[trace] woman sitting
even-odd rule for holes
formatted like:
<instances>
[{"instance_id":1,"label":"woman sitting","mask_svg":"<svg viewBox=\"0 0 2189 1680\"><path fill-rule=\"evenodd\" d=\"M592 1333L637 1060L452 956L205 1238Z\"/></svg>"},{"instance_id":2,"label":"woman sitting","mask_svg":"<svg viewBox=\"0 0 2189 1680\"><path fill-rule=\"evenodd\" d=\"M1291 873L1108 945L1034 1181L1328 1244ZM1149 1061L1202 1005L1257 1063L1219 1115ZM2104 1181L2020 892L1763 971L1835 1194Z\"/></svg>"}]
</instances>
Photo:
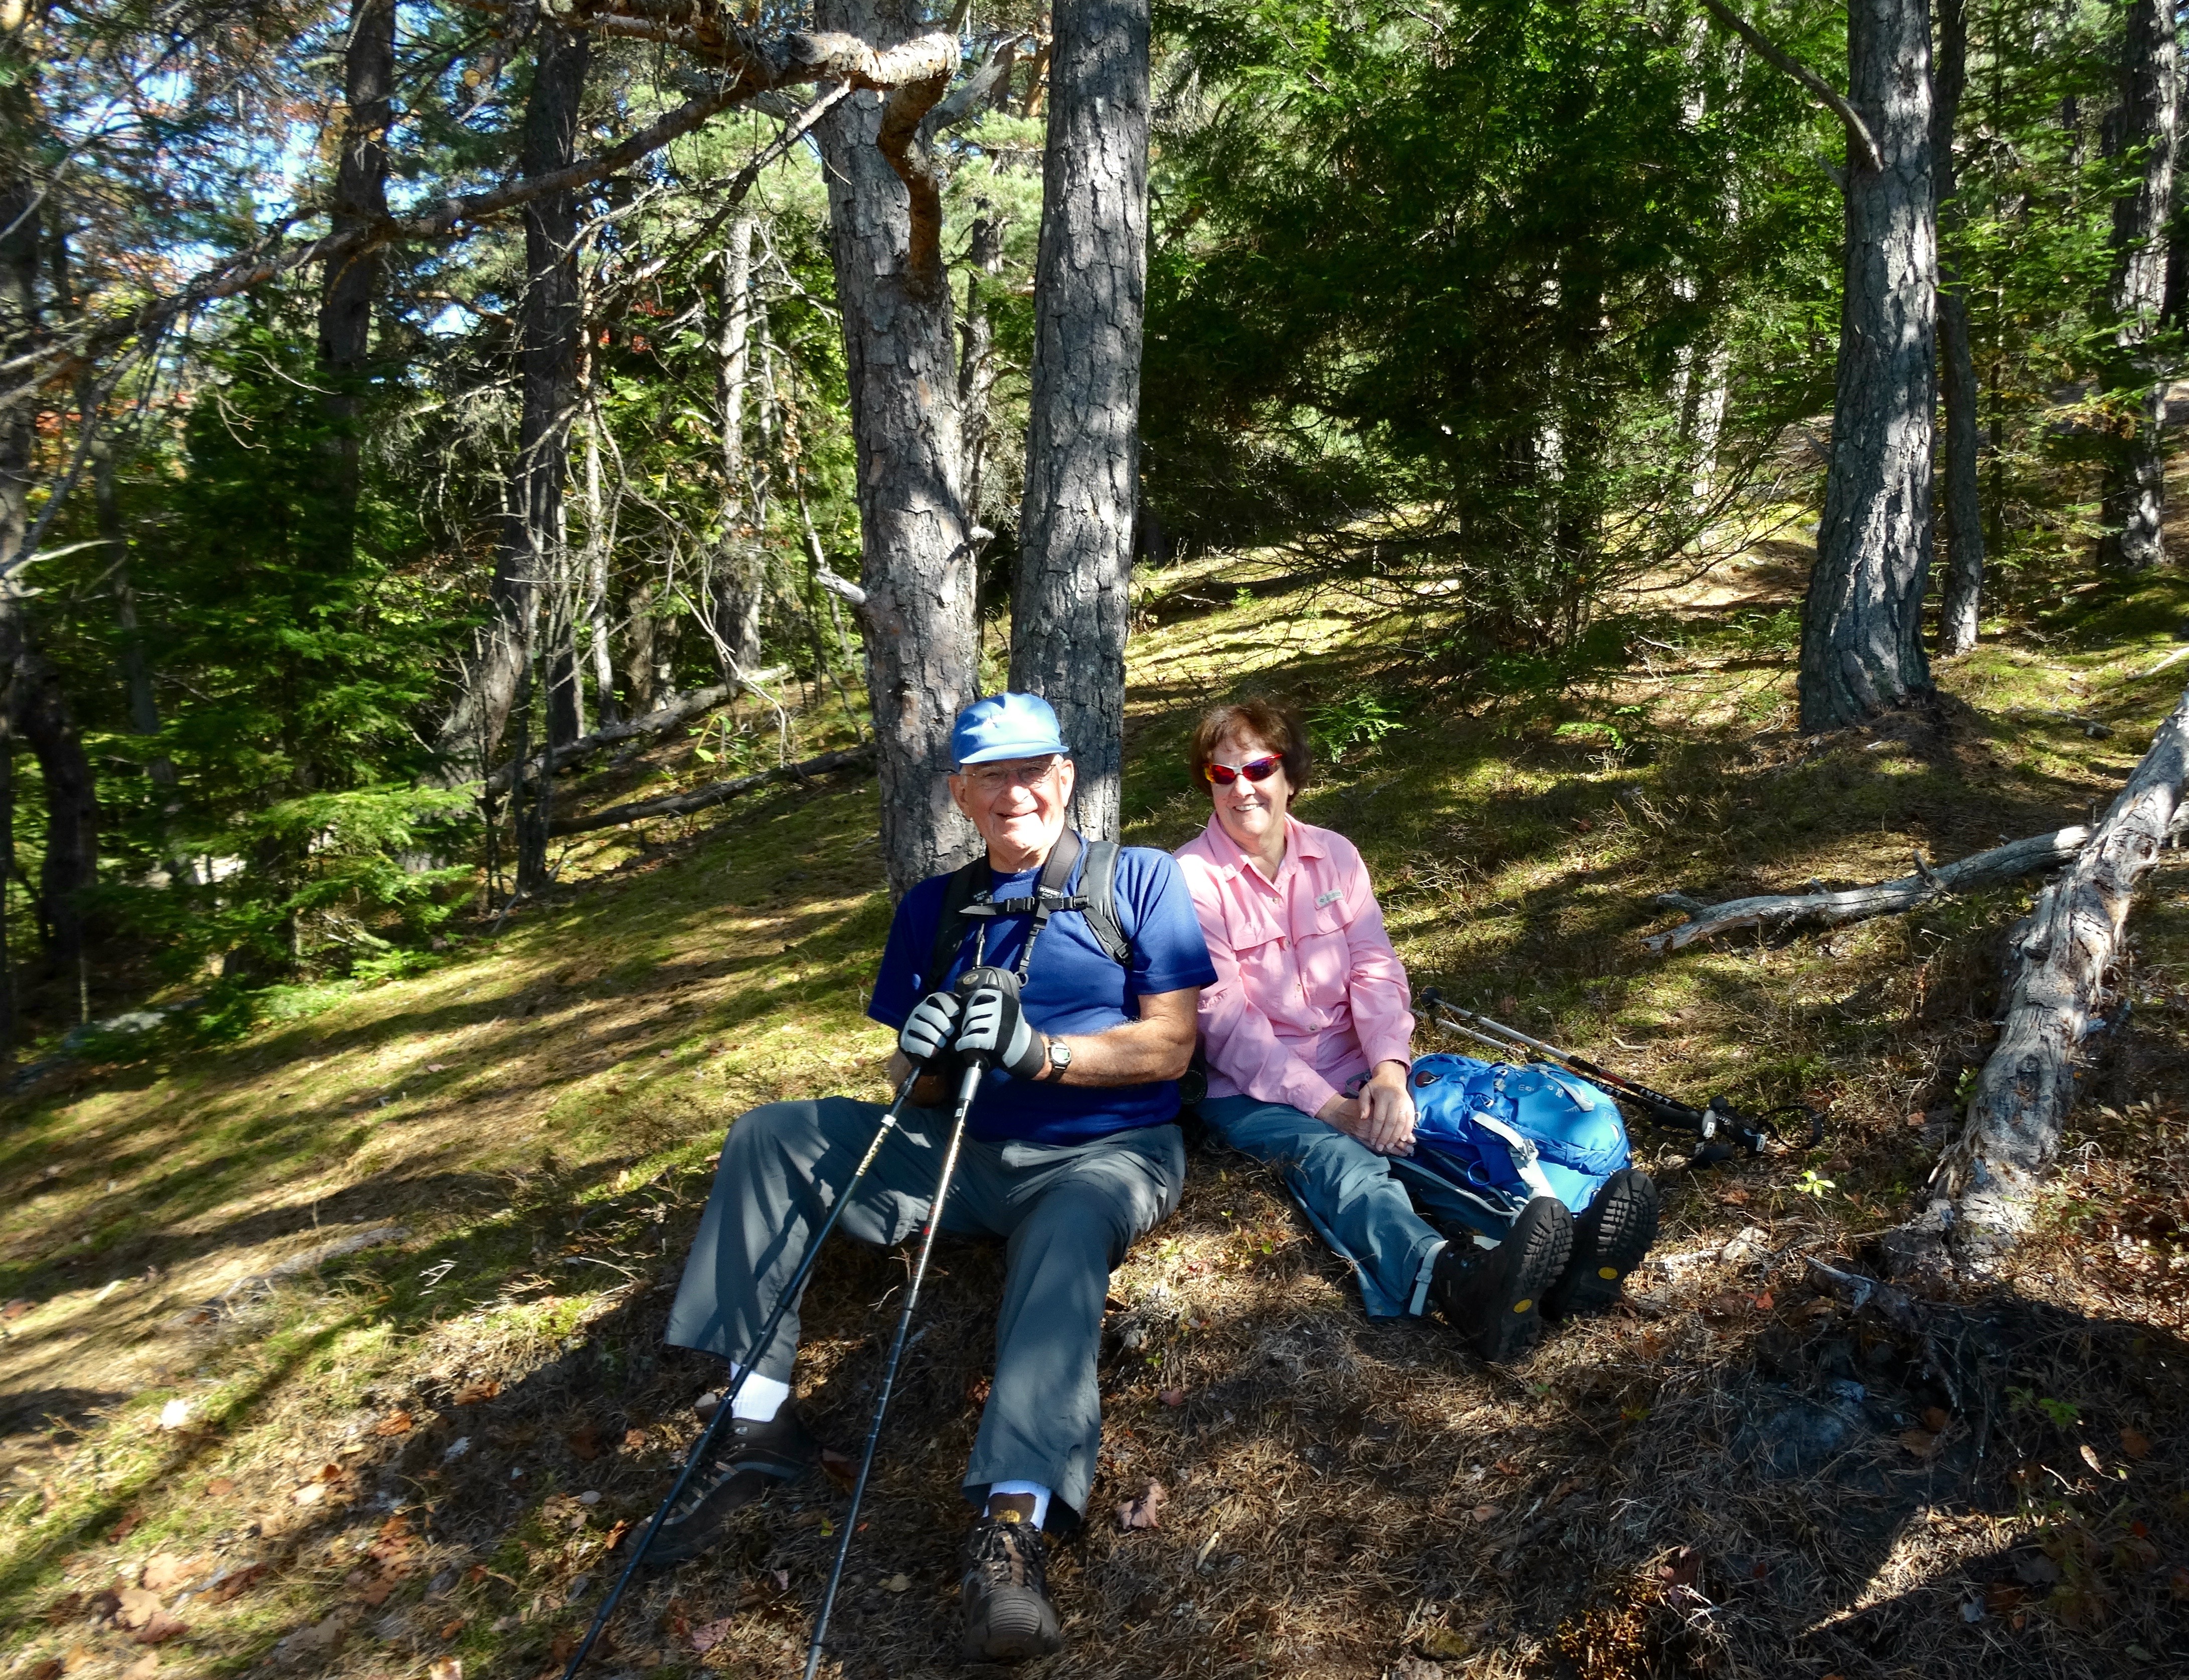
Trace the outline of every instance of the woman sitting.
<instances>
[{"instance_id":1,"label":"woman sitting","mask_svg":"<svg viewBox=\"0 0 2189 1680\"><path fill-rule=\"evenodd\" d=\"M1205 831L1177 851L1219 979L1201 994L1199 1022L1209 1074L1201 1117L1229 1145L1274 1166L1318 1233L1353 1266L1371 1316L1420 1315L1432 1305L1487 1359L1508 1359L1535 1341L1543 1314L1608 1300L1655 1234L1655 1191L1644 1174L1615 1174L1578 1224L1555 1197L1532 1199L1494 1247L1448 1238L1416 1211L1415 1202L1463 1230L1467 1209L1429 1174L1412 1165L1414 1107L1408 1087L1413 1019L1406 975L1389 942L1359 851L1341 836L1292 818L1287 806L1308 779L1306 740L1295 716L1264 700L1216 706L1201 719L1190 748L1193 776L1210 785L1214 811Z\"/></svg>"}]
</instances>

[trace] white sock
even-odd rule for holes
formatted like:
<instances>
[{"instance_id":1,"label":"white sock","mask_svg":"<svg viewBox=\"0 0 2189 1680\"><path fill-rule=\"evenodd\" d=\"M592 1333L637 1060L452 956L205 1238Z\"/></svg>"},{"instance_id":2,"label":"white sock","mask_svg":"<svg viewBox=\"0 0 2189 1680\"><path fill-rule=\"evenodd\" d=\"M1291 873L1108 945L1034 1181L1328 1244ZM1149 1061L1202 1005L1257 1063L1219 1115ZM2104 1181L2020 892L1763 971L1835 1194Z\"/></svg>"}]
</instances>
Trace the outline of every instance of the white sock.
<instances>
[{"instance_id":1,"label":"white sock","mask_svg":"<svg viewBox=\"0 0 2189 1680\"><path fill-rule=\"evenodd\" d=\"M732 1406L732 1418L761 1422L772 1421L792 1392L786 1383L755 1372L746 1377ZM740 1370L733 1362L730 1367L732 1383L735 1383Z\"/></svg>"},{"instance_id":2,"label":"white sock","mask_svg":"<svg viewBox=\"0 0 2189 1680\"><path fill-rule=\"evenodd\" d=\"M1044 1524L1051 1498L1051 1491L1048 1486L1028 1480L1006 1480L992 1483L987 1494L991 1500L1000 1495L1026 1495L1034 1497L1035 1506L1031 1520L1032 1526L1039 1530Z\"/></svg>"}]
</instances>

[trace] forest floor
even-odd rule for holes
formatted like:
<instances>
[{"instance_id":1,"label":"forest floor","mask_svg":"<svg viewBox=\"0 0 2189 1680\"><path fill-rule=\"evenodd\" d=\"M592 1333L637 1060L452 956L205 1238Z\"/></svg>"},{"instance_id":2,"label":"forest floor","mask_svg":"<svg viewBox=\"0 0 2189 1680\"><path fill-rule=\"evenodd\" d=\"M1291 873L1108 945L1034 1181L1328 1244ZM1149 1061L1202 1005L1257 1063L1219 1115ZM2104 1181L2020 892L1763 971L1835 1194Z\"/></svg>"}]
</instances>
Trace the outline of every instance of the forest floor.
<instances>
[{"instance_id":1,"label":"forest floor","mask_svg":"<svg viewBox=\"0 0 2189 1680\"><path fill-rule=\"evenodd\" d=\"M1545 696L1388 683L1399 626L1268 556L1214 556L1148 579L1132 670L1127 839L1173 846L1205 820L1180 750L1199 706L1251 686L1315 707L1344 743L1298 808L1360 843L1413 977L1680 1093L1827 1107L1821 1145L1694 1174L1662 1136L1637 1136L1666 1191L1663 1238L1619 1311L1560 1330L1512 1366L1484 1366L1434 1323L1376 1322L1264 1171L1210 1147L1195 1153L1185 1203L1114 1276L1104 1457L1087 1530L1052 1573L1070 1646L1025 1673L1046 1677L2073 1676L2189 1671L2189 869L2169 859L2135 913L2134 947L2039 1232L1981 1290L1932 1304L1946 1381L1888 1329L1811 1291L1806 1258L1860 1264L1864 1236L1904 1217L1988 1039L2001 938L2031 894L2009 888L1826 934L1645 953L1663 891L1703 897L1883 878L2086 816L2110 797L2186 680L2189 580L2034 589L1971 656L1941 667L1937 709L1804 740L1790 697L1802 550L1782 542L1656 609L1629 669ZM298 989L240 1041L54 1066L8 1101L0 1146L0 1675L537 1676L555 1673L697 1428L688 1408L710 1373L659 1338L724 1127L761 1099L879 1086L888 1036L860 1013L887 921L867 782L798 789L573 846L554 899L379 982ZM990 1353L1001 1257L987 1245L946 1242L863 1517L827 1672L863 1677L955 1672L958 1485ZM817 1482L746 1513L720 1555L646 1579L616 1620L601 1676L792 1673L844 1501ZM842 1246L810 1295L800 1400L826 1439L856 1442L907 1257ZM683 740L563 792L570 805L711 770ZM1160 1527L1123 1530L1114 1507L1163 1486Z\"/></svg>"}]
</instances>

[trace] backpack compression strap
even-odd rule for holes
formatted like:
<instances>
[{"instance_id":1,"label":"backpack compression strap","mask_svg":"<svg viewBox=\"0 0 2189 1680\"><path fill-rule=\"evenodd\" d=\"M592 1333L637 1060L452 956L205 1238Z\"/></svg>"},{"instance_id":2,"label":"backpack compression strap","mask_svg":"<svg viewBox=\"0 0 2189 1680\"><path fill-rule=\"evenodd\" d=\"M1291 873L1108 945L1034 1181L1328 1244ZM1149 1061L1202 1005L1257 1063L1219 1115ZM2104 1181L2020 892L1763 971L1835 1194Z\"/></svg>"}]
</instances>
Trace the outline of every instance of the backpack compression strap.
<instances>
[{"instance_id":1,"label":"backpack compression strap","mask_svg":"<svg viewBox=\"0 0 2189 1680\"><path fill-rule=\"evenodd\" d=\"M1042 925L1056 911L1078 910L1100 947L1120 965L1130 965L1134 951L1117 914L1114 890L1118 845L1107 840L1083 844L1074 830L1066 826L1045 862L1034 896L991 900L986 888L989 866L984 851L953 871L945 889L924 987L939 989L964 944L965 920L1032 914ZM1061 890L1084 851L1080 893L1066 895Z\"/></svg>"}]
</instances>

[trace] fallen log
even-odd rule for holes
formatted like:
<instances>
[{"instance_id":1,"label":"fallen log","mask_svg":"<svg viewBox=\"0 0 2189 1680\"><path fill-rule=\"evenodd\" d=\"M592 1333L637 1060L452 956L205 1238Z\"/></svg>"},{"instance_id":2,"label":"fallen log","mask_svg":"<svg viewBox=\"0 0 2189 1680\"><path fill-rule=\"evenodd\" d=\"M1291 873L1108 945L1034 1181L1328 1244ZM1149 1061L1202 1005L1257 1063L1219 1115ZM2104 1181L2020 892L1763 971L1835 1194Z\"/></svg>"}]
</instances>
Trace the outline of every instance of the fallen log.
<instances>
[{"instance_id":1,"label":"fallen log","mask_svg":"<svg viewBox=\"0 0 2189 1680\"><path fill-rule=\"evenodd\" d=\"M684 814L723 802L772 783L806 780L838 770L871 763L877 749L870 744L825 754L808 760L706 785L685 793L614 806L591 814L554 819L547 828L551 836L578 833L639 820Z\"/></svg>"},{"instance_id":2,"label":"fallen log","mask_svg":"<svg viewBox=\"0 0 2189 1680\"><path fill-rule=\"evenodd\" d=\"M568 765L619 743L670 730L727 702L744 684L713 686L692 691L647 714L599 729L550 751L546 748L530 755L527 764L528 775L551 774ZM485 779L484 787L497 793L509 789L517 764L514 759L500 766Z\"/></svg>"},{"instance_id":3,"label":"fallen log","mask_svg":"<svg viewBox=\"0 0 2189 1680\"><path fill-rule=\"evenodd\" d=\"M1902 912L1949 894L1993 885L2056 867L2077 857L2093 832L2082 824L2019 840L1936 868L1915 853L1915 873L1883 883L1838 891L1751 897L1707 906L1683 894L1660 895L1658 904L1688 911L1691 919L1642 940L1646 947L1660 954L1717 934L1754 926L1775 931L1802 923L1838 924Z\"/></svg>"},{"instance_id":4,"label":"fallen log","mask_svg":"<svg viewBox=\"0 0 2189 1680\"><path fill-rule=\"evenodd\" d=\"M2026 1230L2039 1177L2054 1159L2074 1096L2076 1052L2094 1025L2137 886L2189 816L2183 801L2185 776L2189 778L2189 691L2185 693L2070 868L2048 886L2010 936L2003 1027L1977 1078L1962 1128L1942 1154L1931 1179L1932 1198L1924 1213L1883 1243L1898 1272L1941 1269L1948 1258L1980 1265Z\"/></svg>"}]
</instances>

